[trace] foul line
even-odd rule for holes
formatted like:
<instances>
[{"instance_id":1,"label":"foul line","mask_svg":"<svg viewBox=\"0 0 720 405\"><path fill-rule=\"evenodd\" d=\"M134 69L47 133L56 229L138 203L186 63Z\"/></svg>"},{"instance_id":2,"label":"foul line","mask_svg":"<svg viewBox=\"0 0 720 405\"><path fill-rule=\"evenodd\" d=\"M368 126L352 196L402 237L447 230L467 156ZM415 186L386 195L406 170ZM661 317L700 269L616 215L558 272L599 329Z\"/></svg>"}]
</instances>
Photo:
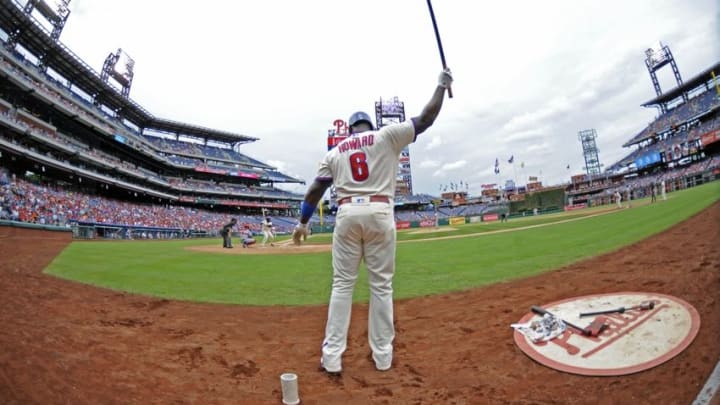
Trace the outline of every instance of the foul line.
<instances>
[{"instance_id":1,"label":"foul line","mask_svg":"<svg viewBox=\"0 0 720 405\"><path fill-rule=\"evenodd\" d=\"M700 392L692 403L692 405L708 405L712 400L715 394L720 386L720 361L719 361Z\"/></svg>"},{"instance_id":2,"label":"foul line","mask_svg":"<svg viewBox=\"0 0 720 405\"><path fill-rule=\"evenodd\" d=\"M610 209L597 213L558 221L520 227L480 232L468 234L444 236L418 239L398 241L397 243L411 243L450 239L464 238L503 233L518 231L549 226L583 220L613 213L620 212L620 209Z\"/></svg>"}]
</instances>

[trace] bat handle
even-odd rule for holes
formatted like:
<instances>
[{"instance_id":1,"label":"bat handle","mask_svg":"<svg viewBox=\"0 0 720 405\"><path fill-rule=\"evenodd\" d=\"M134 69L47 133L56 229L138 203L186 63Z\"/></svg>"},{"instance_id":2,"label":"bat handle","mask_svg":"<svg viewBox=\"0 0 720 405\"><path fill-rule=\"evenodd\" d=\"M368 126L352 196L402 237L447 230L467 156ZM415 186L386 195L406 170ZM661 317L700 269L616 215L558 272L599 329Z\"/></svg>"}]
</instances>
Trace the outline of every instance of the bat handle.
<instances>
[{"instance_id":1,"label":"bat handle","mask_svg":"<svg viewBox=\"0 0 720 405\"><path fill-rule=\"evenodd\" d=\"M550 313L541 307L534 305L531 307L531 311L536 314L541 315L549 314Z\"/></svg>"},{"instance_id":2,"label":"bat handle","mask_svg":"<svg viewBox=\"0 0 720 405\"><path fill-rule=\"evenodd\" d=\"M452 90L450 86L448 86L447 89L448 96L449 98L453 98L453 94ZM444 54L443 56L441 52L441 56L443 69L447 69L447 66L445 61L444 60Z\"/></svg>"},{"instance_id":3,"label":"bat handle","mask_svg":"<svg viewBox=\"0 0 720 405\"><path fill-rule=\"evenodd\" d=\"M580 313L579 316L582 317L607 314L618 313L622 314L626 311L625 307L621 307L615 309L599 311L592 312Z\"/></svg>"},{"instance_id":4,"label":"bat handle","mask_svg":"<svg viewBox=\"0 0 720 405\"><path fill-rule=\"evenodd\" d=\"M590 336L591 334L592 333L588 330L579 326L569 322L563 319L561 319L566 325L571 327L577 330L583 334L583 335ZM548 315L555 316L543 308L535 305L531 306L531 311L536 314L541 315L550 314Z\"/></svg>"}]
</instances>

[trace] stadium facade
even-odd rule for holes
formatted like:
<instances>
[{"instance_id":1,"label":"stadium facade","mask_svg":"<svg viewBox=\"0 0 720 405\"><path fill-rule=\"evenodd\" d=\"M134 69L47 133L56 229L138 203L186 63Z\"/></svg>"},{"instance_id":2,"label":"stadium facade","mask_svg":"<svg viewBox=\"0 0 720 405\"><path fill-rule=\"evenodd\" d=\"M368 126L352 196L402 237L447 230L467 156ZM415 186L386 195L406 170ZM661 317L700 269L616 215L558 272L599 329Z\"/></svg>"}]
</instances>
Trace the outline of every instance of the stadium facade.
<instances>
[{"instance_id":1,"label":"stadium facade","mask_svg":"<svg viewBox=\"0 0 720 405\"><path fill-rule=\"evenodd\" d=\"M303 196L278 189L277 184L305 182L281 172L274 167L240 152L241 146L259 140L254 137L156 117L129 97L134 62L121 50L110 54L101 72L97 72L58 40L68 14L41 1L23 5L12 0L1 0L0 5L0 145L0 167L15 177L33 173L36 180L75 192L133 203L183 206L229 214L263 215L266 211L278 216L292 216Z\"/></svg>"},{"instance_id":2,"label":"stadium facade","mask_svg":"<svg viewBox=\"0 0 720 405\"><path fill-rule=\"evenodd\" d=\"M720 87L717 76L720 72L720 62L715 63L687 80L683 80L668 46L661 44L660 49L647 49L645 62L657 97L640 104L645 107L658 109L658 116L645 127L625 142L622 146L631 149L623 158L608 166L603 173L574 175L566 190L569 205L597 205L611 203L617 191L625 201L650 196L654 193L668 192L712 181L720 177ZM663 93L656 77L656 71L666 66L672 67L677 86Z\"/></svg>"}]
</instances>

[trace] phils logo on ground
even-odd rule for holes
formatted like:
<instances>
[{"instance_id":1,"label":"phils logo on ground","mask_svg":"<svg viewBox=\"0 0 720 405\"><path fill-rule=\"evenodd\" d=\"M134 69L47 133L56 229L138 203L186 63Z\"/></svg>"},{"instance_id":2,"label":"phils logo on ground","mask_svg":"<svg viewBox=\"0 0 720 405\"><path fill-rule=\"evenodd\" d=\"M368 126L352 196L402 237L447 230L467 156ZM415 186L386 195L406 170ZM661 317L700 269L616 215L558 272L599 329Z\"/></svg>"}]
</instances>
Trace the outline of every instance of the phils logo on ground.
<instances>
[{"instance_id":1,"label":"phils logo on ground","mask_svg":"<svg viewBox=\"0 0 720 405\"><path fill-rule=\"evenodd\" d=\"M593 376L607 376L631 374L649 369L665 362L680 353L693 341L700 327L700 318L696 309L686 302L676 297L655 293L631 292L620 292L607 294L581 296L539 306L535 305L518 323L512 325L515 330L514 339L519 348L531 358L546 366L568 373ZM547 335L543 339L533 327L537 325L548 325L548 319L556 320L564 327L553 330L539 328Z\"/></svg>"}]
</instances>

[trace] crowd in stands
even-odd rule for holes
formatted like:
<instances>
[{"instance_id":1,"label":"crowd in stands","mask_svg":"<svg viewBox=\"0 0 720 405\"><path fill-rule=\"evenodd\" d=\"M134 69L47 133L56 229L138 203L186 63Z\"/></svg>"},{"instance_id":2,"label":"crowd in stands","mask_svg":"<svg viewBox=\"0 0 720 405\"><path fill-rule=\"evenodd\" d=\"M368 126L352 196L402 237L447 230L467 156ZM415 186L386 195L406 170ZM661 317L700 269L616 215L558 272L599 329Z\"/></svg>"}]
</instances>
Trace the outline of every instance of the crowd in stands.
<instances>
[{"instance_id":1,"label":"crowd in stands","mask_svg":"<svg viewBox=\"0 0 720 405\"><path fill-rule=\"evenodd\" d=\"M679 166L667 171L653 173L648 175L626 179L622 184L607 188L601 197L608 198L618 191L625 195L632 193L632 199L647 197L651 195L652 187L659 188L661 184L665 184L666 191L670 191L675 181L715 170L720 169L720 156L713 156L713 157L695 162L685 166Z\"/></svg>"},{"instance_id":2,"label":"crowd in stands","mask_svg":"<svg viewBox=\"0 0 720 405\"><path fill-rule=\"evenodd\" d=\"M625 144L629 146L642 141L663 132L670 131L675 127L693 118L699 114L720 105L720 99L712 88L703 92L694 97L687 102L682 103L660 116L634 137Z\"/></svg>"},{"instance_id":3,"label":"crowd in stands","mask_svg":"<svg viewBox=\"0 0 720 405\"><path fill-rule=\"evenodd\" d=\"M126 202L64 189L52 183L37 184L10 174L6 169L0 167L0 219L66 227L70 227L72 223L80 222L135 227L148 227L202 231L215 234L231 216L238 218L239 227L247 227L254 232L260 232L261 228L262 216L256 216L221 213L178 205L158 205ZM278 232L290 232L295 223L291 219L275 217Z\"/></svg>"},{"instance_id":4,"label":"crowd in stands","mask_svg":"<svg viewBox=\"0 0 720 405\"><path fill-rule=\"evenodd\" d=\"M23 118L17 109L6 109L0 103L0 120L10 127L14 127L19 131L29 131L30 135L40 141L48 143L48 140L57 145L61 145L66 152L75 153L84 157L91 156L95 161L103 162L110 167L121 168L139 178L151 177L161 183L171 185L180 190L190 190L198 192L220 192L224 194L252 195L278 199L289 198L298 198L295 194L271 187L253 187L248 185L228 183L216 184L212 182L203 182L164 177L154 172L88 146L80 141L56 131L50 131ZM9 140L6 135L0 132L0 139ZM29 147L30 150L36 151L34 147ZM54 157L49 152L47 157ZM84 165L84 169L92 170Z\"/></svg>"},{"instance_id":5,"label":"crowd in stands","mask_svg":"<svg viewBox=\"0 0 720 405\"><path fill-rule=\"evenodd\" d=\"M428 194L419 194L407 196L403 195L396 196L395 201L396 203L411 204L430 204L433 200L437 198Z\"/></svg>"},{"instance_id":6,"label":"crowd in stands","mask_svg":"<svg viewBox=\"0 0 720 405\"><path fill-rule=\"evenodd\" d=\"M644 155L651 153L664 153L666 161L670 161L695 152L699 148L702 135L714 130L720 129L720 116L693 125L690 129L681 128L662 137L656 137L641 147L633 150L626 156L607 169L611 171L614 171L631 163Z\"/></svg>"},{"instance_id":7,"label":"crowd in stands","mask_svg":"<svg viewBox=\"0 0 720 405\"><path fill-rule=\"evenodd\" d=\"M479 203L454 206L444 206L438 207L437 211L430 205L430 201L438 198L430 196L426 205L421 205L416 209L406 209L402 206L396 206L394 214L395 220L399 222L406 221L416 221L435 220L437 214L437 219L445 219L453 217L468 216L480 216L497 210L498 206L494 204ZM335 217L331 214L327 214L323 216L323 222L331 224L335 222ZM310 219L310 223L320 223L320 217L317 214Z\"/></svg>"},{"instance_id":8,"label":"crowd in stands","mask_svg":"<svg viewBox=\"0 0 720 405\"><path fill-rule=\"evenodd\" d=\"M88 112L88 109L79 107L77 103L79 102L95 111L97 108L71 91L65 86L54 79L45 73L39 70L21 55L15 52L11 53L2 47L0 47L0 69L11 75L24 81L27 85L36 90L61 109L68 111L77 116L77 119L87 121L97 128L106 132L106 134L112 134L116 132L115 128L107 123L101 116L105 114L95 114ZM13 62L18 61L22 63L25 67L30 68L27 71L17 68Z\"/></svg>"},{"instance_id":9,"label":"crowd in stands","mask_svg":"<svg viewBox=\"0 0 720 405\"><path fill-rule=\"evenodd\" d=\"M231 214L212 211L179 205L163 204L146 204L121 201L64 189L53 183L37 184L10 174L6 169L0 167L0 219L68 227L75 222L134 227L147 227L189 230L214 234L227 222ZM645 176L625 179L622 183L605 184L606 189L594 198L601 198L603 203L610 203L615 192L620 191L626 199L636 199L649 196L653 187L659 192L660 183L670 192L674 181L702 173L720 169L720 156L715 156L686 166ZM396 221L421 221L461 216L478 216L496 210L496 206L485 204L471 204L452 207L439 207L436 212L429 204L414 210L395 209ZM262 216L232 214L238 221L241 228L247 227L258 234L261 230ZM296 222L294 217L272 216L273 221L279 233L290 233ZM334 224L334 215L325 214L321 220L327 224ZM316 225L321 219L317 214L310 221Z\"/></svg>"},{"instance_id":10,"label":"crowd in stands","mask_svg":"<svg viewBox=\"0 0 720 405\"><path fill-rule=\"evenodd\" d=\"M121 226L149 227L214 232L222 227L230 215L182 206L145 204L122 201L65 190L53 184L38 184L9 175L7 170L0 167L0 219L68 227L74 222L93 223ZM440 207L437 212L437 218L446 218L456 216L482 215L489 207L484 204L454 207ZM425 210L396 210L396 220L401 221L435 220L435 211L431 209ZM260 232L262 216L233 215L238 218L240 227L247 227L256 232ZM279 232L291 232L296 222L295 217L282 217L274 216L273 221ZM322 221L330 224L334 223L335 216L325 214ZM316 214L311 222L320 223L320 217Z\"/></svg>"},{"instance_id":11,"label":"crowd in stands","mask_svg":"<svg viewBox=\"0 0 720 405\"><path fill-rule=\"evenodd\" d=\"M257 167L268 167L265 164L233 150L229 149L170 139L149 135L143 135L144 139L155 146L159 150L168 153L173 153L188 156L194 156L244 164Z\"/></svg>"}]
</instances>

